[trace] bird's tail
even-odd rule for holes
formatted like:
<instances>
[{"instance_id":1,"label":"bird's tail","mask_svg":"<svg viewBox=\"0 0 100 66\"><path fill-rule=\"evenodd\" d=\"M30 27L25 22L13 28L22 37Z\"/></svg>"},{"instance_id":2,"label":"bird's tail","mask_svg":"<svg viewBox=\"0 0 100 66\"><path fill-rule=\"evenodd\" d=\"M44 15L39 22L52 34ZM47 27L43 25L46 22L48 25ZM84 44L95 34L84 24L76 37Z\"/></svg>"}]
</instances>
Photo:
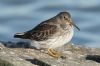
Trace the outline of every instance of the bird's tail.
<instances>
[{"instance_id":1,"label":"bird's tail","mask_svg":"<svg viewBox=\"0 0 100 66\"><path fill-rule=\"evenodd\" d=\"M25 32L21 32L23 33L18 33L14 34L14 38L25 38Z\"/></svg>"}]
</instances>

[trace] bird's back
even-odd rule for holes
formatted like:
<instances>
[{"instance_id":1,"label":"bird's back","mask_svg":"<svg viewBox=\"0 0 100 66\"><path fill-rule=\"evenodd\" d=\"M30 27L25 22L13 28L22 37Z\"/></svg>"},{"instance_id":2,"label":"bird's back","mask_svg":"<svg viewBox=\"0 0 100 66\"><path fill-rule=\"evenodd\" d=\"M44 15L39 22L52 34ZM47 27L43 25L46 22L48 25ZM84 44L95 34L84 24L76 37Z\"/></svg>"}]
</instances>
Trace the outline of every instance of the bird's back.
<instances>
[{"instance_id":1,"label":"bird's back","mask_svg":"<svg viewBox=\"0 0 100 66\"><path fill-rule=\"evenodd\" d=\"M24 32L22 33L24 34L18 33L13 36L16 38L29 39L33 40L40 41L46 40L55 33L57 32L57 26L52 23L56 21L52 19L48 19L50 20L47 20L41 23L34 28L28 31Z\"/></svg>"}]
</instances>

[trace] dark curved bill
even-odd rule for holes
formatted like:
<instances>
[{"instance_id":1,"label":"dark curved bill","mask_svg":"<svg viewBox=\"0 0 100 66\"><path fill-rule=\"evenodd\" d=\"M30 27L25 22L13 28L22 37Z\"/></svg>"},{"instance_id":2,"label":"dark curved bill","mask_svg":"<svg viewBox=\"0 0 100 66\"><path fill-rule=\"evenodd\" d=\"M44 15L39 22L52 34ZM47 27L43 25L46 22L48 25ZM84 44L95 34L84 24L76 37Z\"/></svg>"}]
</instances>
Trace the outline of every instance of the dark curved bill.
<instances>
[{"instance_id":1,"label":"dark curved bill","mask_svg":"<svg viewBox=\"0 0 100 66\"><path fill-rule=\"evenodd\" d=\"M76 24L72 22L72 25L78 29L80 32L80 29Z\"/></svg>"}]
</instances>

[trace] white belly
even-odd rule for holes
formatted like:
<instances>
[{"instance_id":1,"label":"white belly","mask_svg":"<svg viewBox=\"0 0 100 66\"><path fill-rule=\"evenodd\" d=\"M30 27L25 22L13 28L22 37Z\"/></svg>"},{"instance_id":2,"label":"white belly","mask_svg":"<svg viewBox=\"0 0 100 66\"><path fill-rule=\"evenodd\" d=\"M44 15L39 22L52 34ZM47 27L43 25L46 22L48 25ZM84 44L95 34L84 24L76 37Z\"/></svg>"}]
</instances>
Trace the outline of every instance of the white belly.
<instances>
[{"instance_id":1,"label":"white belly","mask_svg":"<svg viewBox=\"0 0 100 66\"><path fill-rule=\"evenodd\" d=\"M45 41L40 41L40 42L37 42L37 41L32 41L35 42L33 44L37 48L40 49L40 48L53 48L53 49L59 47L63 46L64 44L68 43L72 38L74 33L73 28L70 32L67 32L67 33L65 32L63 35L57 36L51 39L49 39ZM35 43L35 44L34 44Z\"/></svg>"},{"instance_id":2,"label":"white belly","mask_svg":"<svg viewBox=\"0 0 100 66\"><path fill-rule=\"evenodd\" d=\"M69 31L71 32L65 33L65 35L56 37L57 38L51 39L50 38L51 42L49 44L48 42L49 48L55 48L60 47L67 43L72 39L74 31L73 30Z\"/></svg>"}]
</instances>

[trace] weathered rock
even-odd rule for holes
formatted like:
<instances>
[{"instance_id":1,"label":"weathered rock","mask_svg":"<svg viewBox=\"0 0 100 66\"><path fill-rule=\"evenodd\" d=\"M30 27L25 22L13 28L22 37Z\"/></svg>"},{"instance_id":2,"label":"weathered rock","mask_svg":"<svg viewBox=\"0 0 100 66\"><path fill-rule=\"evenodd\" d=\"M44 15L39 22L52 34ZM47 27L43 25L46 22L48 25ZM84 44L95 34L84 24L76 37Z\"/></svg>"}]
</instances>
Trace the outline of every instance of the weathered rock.
<instances>
[{"instance_id":1,"label":"weathered rock","mask_svg":"<svg viewBox=\"0 0 100 66\"><path fill-rule=\"evenodd\" d=\"M1 50L6 47L1 43L0 44L0 50Z\"/></svg>"},{"instance_id":2,"label":"weathered rock","mask_svg":"<svg viewBox=\"0 0 100 66\"><path fill-rule=\"evenodd\" d=\"M0 43L0 48L3 48L1 49L0 50L0 59L1 59L9 63L10 63L15 66L100 66L100 49L92 48L87 48L83 46L77 45L68 44L58 49L55 49L62 53L63 56L61 58L57 59L53 58L46 53L44 53L38 50L26 48L27 44L26 43L24 48L24 45L21 45L22 47L21 46L20 48L20 43L16 43L11 42L11 44L9 41L9 48L7 45L8 42L2 42L4 43ZM13 46L15 45L16 47ZM23 42L21 43L23 44ZM18 44L18 46L16 45ZM11 48L12 47L14 48Z\"/></svg>"}]
</instances>

